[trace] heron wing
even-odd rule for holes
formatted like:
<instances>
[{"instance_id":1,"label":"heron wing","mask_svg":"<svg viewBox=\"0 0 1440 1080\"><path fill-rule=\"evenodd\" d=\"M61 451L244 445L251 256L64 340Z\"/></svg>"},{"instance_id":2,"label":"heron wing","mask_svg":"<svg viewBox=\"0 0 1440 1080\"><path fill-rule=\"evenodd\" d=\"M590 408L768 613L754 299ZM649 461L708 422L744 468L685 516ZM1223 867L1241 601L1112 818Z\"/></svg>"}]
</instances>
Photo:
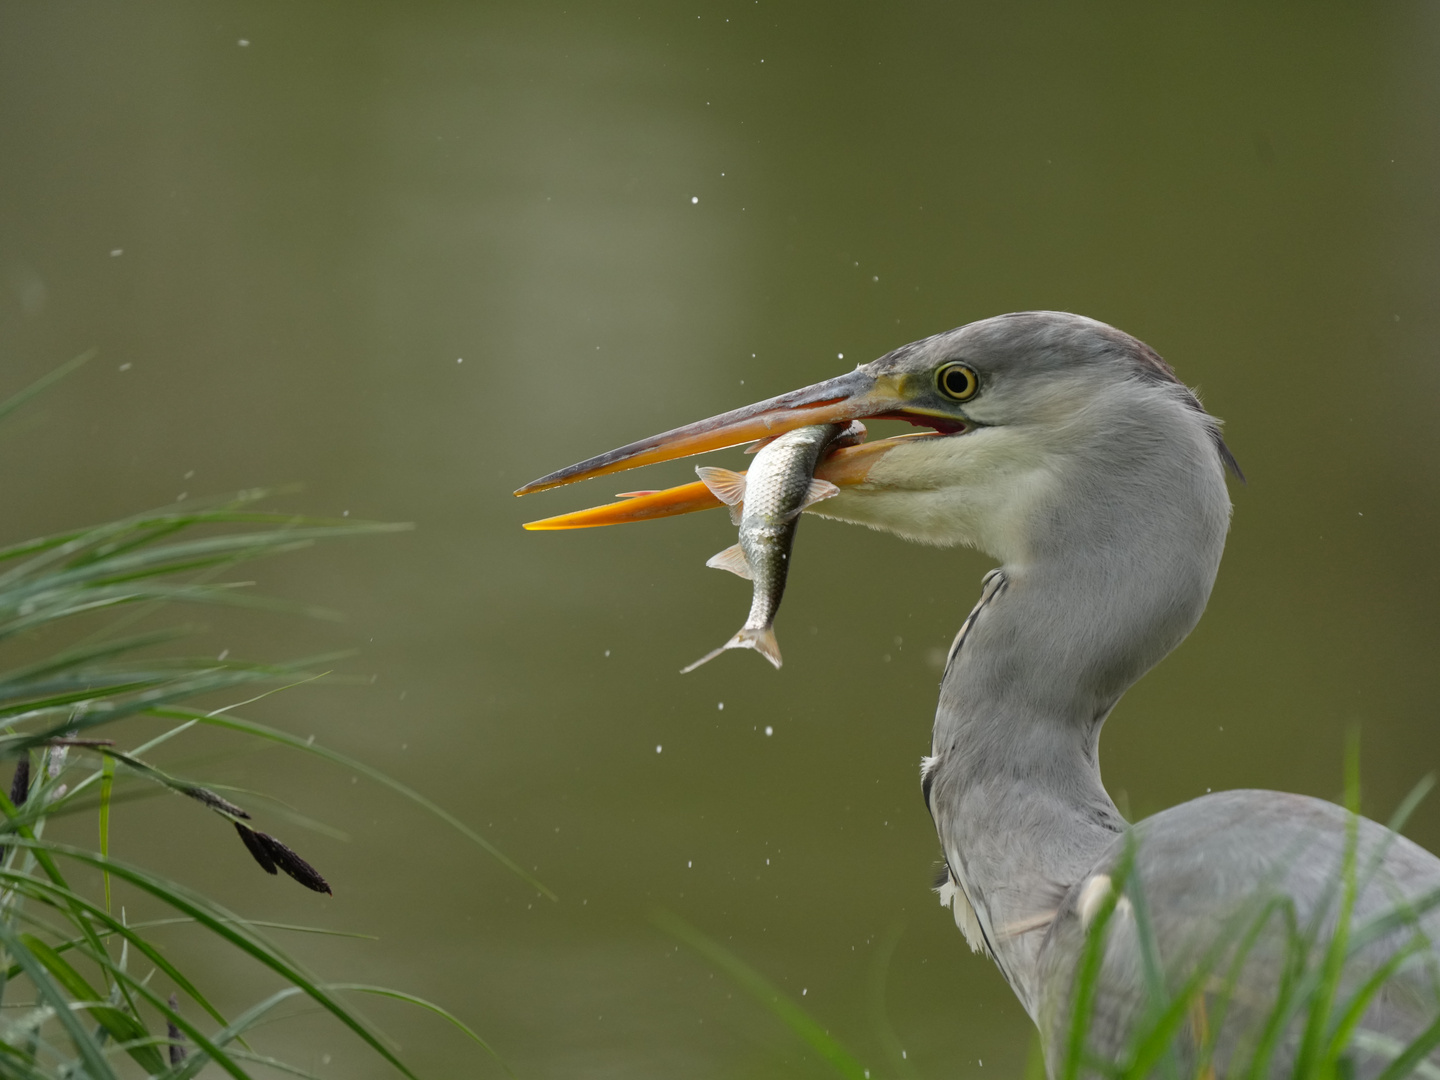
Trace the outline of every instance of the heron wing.
<instances>
[{"instance_id":1,"label":"heron wing","mask_svg":"<svg viewBox=\"0 0 1440 1080\"><path fill-rule=\"evenodd\" d=\"M1440 860L1399 835L1362 817L1355 821L1353 854L1346 856L1351 816L1333 803L1263 790L1211 794L1158 814L1112 845L1093 870L1070 890L1040 950L1041 985L1048 988L1039 1019L1053 1068L1071 1029L1074 975L1090 934L1102 932L1104 953L1086 1029L1091 1051L1109 1059L1122 1058L1153 1025L1157 1012L1183 995L1190 999L1181 1052L1193 1054L1201 1043L1213 1041L1215 1075L1245 1071L1262 1047L1262 1035L1285 988L1324 987L1323 968L1344 907L1348 874L1356 892L1346 930L1344 963L1330 1002L1319 1006L1329 1031L1374 975L1381 984L1362 1010L1355 1036L1346 1050L1357 1078L1373 1077L1440 1015ZM1288 1075L1302 1049L1313 996L1285 1020L1264 1074ZM1108 922L1097 922L1094 880L1107 873L1125 884Z\"/></svg>"}]
</instances>

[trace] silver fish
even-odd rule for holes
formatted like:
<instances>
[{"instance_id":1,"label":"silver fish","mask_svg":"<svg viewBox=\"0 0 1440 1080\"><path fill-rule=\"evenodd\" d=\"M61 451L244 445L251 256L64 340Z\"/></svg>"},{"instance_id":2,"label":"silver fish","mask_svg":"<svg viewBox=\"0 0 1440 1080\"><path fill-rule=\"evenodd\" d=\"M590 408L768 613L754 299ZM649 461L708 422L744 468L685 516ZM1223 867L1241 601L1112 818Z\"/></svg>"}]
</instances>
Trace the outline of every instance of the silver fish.
<instances>
[{"instance_id":1,"label":"silver fish","mask_svg":"<svg viewBox=\"0 0 1440 1080\"><path fill-rule=\"evenodd\" d=\"M773 626L786 584L789 557L800 513L815 503L838 494L839 489L832 483L812 477L822 454L834 444L860 442L866 432L862 424L820 424L793 430L761 444L746 475L715 467L697 467L696 472L713 494L730 507L732 520L739 524L739 542L713 556L705 565L726 570L753 581L752 605L744 627L728 641L681 671L686 674L731 648L753 648L779 669L782 661Z\"/></svg>"}]
</instances>

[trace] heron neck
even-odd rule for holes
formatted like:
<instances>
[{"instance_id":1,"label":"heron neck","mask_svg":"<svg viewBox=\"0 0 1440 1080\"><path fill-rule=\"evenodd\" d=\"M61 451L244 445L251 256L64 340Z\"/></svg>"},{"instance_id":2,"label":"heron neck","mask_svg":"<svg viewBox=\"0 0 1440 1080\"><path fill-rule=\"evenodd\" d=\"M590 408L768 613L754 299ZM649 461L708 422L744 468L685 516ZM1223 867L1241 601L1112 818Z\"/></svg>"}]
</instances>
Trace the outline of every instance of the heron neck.
<instances>
[{"instance_id":1,"label":"heron neck","mask_svg":"<svg viewBox=\"0 0 1440 1080\"><path fill-rule=\"evenodd\" d=\"M997 962L1027 1009L1034 1013L1036 957L1052 914L1067 891L1089 873L1125 823L1103 786L1099 765L1099 737L1103 722L1128 687L1183 640L1203 612L1217 569L1229 515L1221 477L1218 498L1165 501L1149 491L1151 511L1127 536L1105 528L1098 516L1114 504L1101 499L1056 510L1065 529L1047 531L1058 541L998 570L950 652L934 728L928 798L952 873L967 895Z\"/></svg>"}]
</instances>

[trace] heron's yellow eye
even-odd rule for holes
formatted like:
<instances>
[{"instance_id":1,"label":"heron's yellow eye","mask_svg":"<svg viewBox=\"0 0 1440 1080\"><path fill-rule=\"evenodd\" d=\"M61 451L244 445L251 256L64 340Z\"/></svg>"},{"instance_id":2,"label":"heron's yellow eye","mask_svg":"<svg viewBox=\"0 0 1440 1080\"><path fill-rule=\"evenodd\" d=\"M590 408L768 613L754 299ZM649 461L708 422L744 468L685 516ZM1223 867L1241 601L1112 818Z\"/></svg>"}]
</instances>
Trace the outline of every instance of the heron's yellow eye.
<instances>
[{"instance_id":1,"label":"heron's yellow eye","mask_svg":"<svg viewBox=\"0 0 1440 1080\"><path fill-rule=\"evenodd\" d=\"M973 397L979 389L978 377L971 368L963 364L949 364L939 369L936 375L936 383L941 393L955 401L966 401Z\"/></svg>"}]
</instances>

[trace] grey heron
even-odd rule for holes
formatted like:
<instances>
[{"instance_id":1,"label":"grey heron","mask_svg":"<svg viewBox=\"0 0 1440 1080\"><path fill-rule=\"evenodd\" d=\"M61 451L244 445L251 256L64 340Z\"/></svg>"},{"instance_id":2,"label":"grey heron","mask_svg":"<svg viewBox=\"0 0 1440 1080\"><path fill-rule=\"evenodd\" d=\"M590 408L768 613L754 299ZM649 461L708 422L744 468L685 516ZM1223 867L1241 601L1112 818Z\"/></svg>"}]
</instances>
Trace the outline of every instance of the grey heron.
<instances>
[{"instance_id":1,"label":"grey heron","mask_svg":"<svg viewBox=\"0 0 1440 1080\"><path fill-rule=\"evenodd\" d=\"M906 345L841 376L619 448L534 481L517 494L765 437L802 426L870 418L902 418L932 431L839 449L816 472L841 490L810 511L928 544L973 546L998 559L949 652L921 785L946 861L940 892L972 948L991 957L1040 1031L1051 1074L1072 1050L1074 1009L1085 1004L1084 1033L1092 1060L1123 1060L1169 1001L1177 1060L1208 1073L1376 1075L1412 1066L1440 1041L1439 858L1381 826L1318 799L1267 791L1218 791L1128 825L1102 784L1097 750L1102 725L1125 690L1181 642L1200 619L1217 573L1232 511L1224 473L1240 474L1214 420L1156 352L1130 335L1089 318L1057 312L1024 312L986 319ZM575 527L686 511L716 504L691 485L540 523L538 527Z\"/></svg>"}]
</instances>

